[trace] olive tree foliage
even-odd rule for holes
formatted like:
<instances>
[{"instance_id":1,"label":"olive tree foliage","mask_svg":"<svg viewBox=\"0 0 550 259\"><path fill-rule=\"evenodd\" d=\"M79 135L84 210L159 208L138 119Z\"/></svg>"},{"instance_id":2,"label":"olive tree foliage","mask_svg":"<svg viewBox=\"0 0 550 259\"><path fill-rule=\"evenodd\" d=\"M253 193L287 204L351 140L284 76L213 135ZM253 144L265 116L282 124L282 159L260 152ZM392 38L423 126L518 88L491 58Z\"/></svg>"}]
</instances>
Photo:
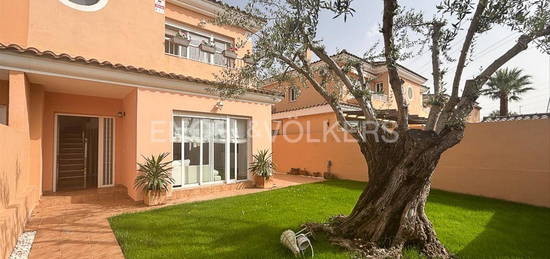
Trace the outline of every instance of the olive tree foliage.
<instances>
[{"instance_id":1,"label":"olive tree foliage","mask_svg":"<svg viewBox=\"0 0 550 259\"><path fill-rule=\"evenodd\" d=\"M226 98L241 94L250 87L262 87L266 84L285 85L291 84L314 88L332 108L340 125L355 138L369 167L368 174L369 184L362 193L350 215L334 217L329 223L307 225L312 229L327 232L331 242L364 255L396 257L406 245L414 245L429 257L450 257L449 253L439 241L433 228L424 211L426 201L430 188L430 179L442 153L463 139L465 118L471 111L485 84L494 72L531 45L550 55L550 0L444 0L436 5L438 11L429 17L422 12L400 6L397 0L383 0L382 20L380 24L381 42L364 48L364 55L361 59L350 55L330 55L318 34L320 15L326 12L333 14L335 19L348 19L352 16L367 16L370 14L355 12L353 0L250 0L244 9L255 18L230 8L220 14L215 23L239 26L254 31L249 37L255 44L250 55L253 64L237 68L228 68L218 75L216 89L222 97ZM409 108L403 94L398 62L427 51L432 58L433 95L429 117L423 129L409 129ZM508 49L503 49L499 57L485 65L476 75L463 81L463 69L473 61L472 55L475 44L481 35L497 26L503 26L520 33L516 43ZM371 101L369 61L384 60L397 110L396 127L389 130L377 119L377 112ZM342 97L352 95L372 130L352 128L342 108ZM442 80L451 67L454 71L453 81L447 84ZM460 49L458 56L451 55L457 43ZM361 33L363 28L350 28L351 32ZM308 57L308 50L315 55L314 61Z\"/></svg>"},{"instance_id":2,"label":"olive tree foliage","mask_svg":"<svg viewBox=\"0 0 550 259\"><path fill-rule=\"evenodd\" d=\"M478 97L482 86L496 70L522 51L531 43L545 53L550 53L549 23L550 7L548 0L444 0L436 6L438 12L431 17L425 17L421 11L400 7L397 0L386 0L383 11L384 17L380 24L384 40L382 48L378 45L365 46L364 60L375 60L381 58L386 61L399 115L397 123L399 131L408 129L408 105L404 98L397 70L397 63L430 50L432 59L434 97L431 102L432 107L426 129L439 133L448 127L462 127L464 120ZM289 82L306 87L311 86L324 97L335 111L342 126L348 126L339 103L342 92L350 93L357 100L367 119L376 121L376 112L370 101L369 81L362 60L353 59L339 60L327 53L324 42L318 38L319 15L323 12L332 12L335 19L346 19L350 16L370 15L356 12L353 8L354 0L250 0L243 9L254 18L230 8L215 18L214 23L239 26L253 31L257 28L262 28L237 44L242 47L245 41L253 41L254 47L250 56L255 64L237 68L227 68L219 75L216 89L222 97L232 97L243 93L249 87L264 87L267 82ZM516 44L491 63L475 77L467 79L461 97L459 91L464 69L471 60L476 39L496 26L504 26L521 33ZM449 69L441 67L444 62L456 67L454 78L450 85L450 93L446 95L443 78ZM463 31L467 32L458 57L450 55L451 47ZM307 56L307 50L312 50L319 62L314 63ZM363 142L362 136L353 135ZM358 31L362 28L351 28Z\"/></svg>"}]
</instances>

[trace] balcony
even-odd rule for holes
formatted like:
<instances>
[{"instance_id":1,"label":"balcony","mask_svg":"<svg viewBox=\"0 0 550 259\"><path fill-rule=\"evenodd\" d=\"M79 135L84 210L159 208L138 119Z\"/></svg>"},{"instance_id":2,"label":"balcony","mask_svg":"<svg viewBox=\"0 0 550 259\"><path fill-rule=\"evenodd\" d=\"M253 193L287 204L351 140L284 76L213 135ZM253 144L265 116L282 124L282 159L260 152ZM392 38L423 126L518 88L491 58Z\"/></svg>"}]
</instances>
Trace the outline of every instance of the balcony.
<instances>
[{"instance_id":1,"label":"balcony","mask_svg":"<svg viewBox=\"0 0 550 259\"><path fill-rule=\"evenodd\" d=\"M376 101L387 102L388 100L388 96L386 94L380 93L372 93L371 96L371 100Z\"/></svg>"}]
</instances>

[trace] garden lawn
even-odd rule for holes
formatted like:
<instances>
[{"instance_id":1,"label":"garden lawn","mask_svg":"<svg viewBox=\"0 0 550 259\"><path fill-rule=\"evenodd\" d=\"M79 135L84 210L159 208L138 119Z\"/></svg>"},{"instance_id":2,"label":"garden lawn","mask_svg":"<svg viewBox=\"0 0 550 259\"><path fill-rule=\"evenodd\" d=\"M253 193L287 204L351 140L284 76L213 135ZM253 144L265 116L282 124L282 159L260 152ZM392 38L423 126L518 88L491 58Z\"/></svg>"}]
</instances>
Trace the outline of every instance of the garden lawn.
<instances>
[{"instance_id":1,"label":"garden lawn","mask_svg":"<svg viewBox=\"0 0 550 259\"><path fill-rule=\"evenodd\" d=\"M126 258L290 258L290 252L279 243L280 234L287 229L298 230L300 225L305 222L322 222L332 215L349 213L366 184L352 181L333 180L325 182L289 187L265 192L208 201L184 204L133 214L124 214L110 218L110 223ZM491 199L432 190L427 205L427 214L434 225L440 239L449 250L460 258L548 258L550 245L550 209L531 206ZM322 237L313 242L316 258L349 258L348 253L331 245ZM418 257L418 253L413 250L408 250L405 257Z\"/></svg>"}]
</instances>

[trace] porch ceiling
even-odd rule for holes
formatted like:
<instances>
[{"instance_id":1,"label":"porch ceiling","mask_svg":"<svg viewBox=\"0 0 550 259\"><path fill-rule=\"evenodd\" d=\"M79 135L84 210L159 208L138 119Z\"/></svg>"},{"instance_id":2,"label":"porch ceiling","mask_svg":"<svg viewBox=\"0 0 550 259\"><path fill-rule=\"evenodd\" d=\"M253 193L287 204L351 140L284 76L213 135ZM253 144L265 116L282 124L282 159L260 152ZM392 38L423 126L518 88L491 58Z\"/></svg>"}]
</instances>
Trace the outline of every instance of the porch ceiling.
<instances>
[{"instance_id":1,"label":"porch ceiling","mask_svg":"<svg viewBox=\"0 0 550 259\"><path fill-rule=\"evenodd\" d=\"M122 99L131 92L133 88L129 87L106 83L90 81L78 79L67 78L30 73L26 73L30 82L34 84L38 84L43 86L45 91L79 95L94 96L98 97Z\"/></svg>"}]
</instances>

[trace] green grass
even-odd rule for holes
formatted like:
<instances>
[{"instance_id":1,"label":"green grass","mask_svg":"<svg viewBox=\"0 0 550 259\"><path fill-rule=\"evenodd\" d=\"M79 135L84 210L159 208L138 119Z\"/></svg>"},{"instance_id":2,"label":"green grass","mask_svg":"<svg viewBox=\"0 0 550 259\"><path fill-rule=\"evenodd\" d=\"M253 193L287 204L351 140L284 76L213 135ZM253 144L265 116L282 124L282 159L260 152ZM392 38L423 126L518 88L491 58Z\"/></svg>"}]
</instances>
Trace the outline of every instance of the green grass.
<instances>
[{"instance_id":1,"label":"green grass","mask_svg":"<svg viewBox=\"0 0 550 259\"><path fill-rule=\"evenodd\" d=\"M326 182L291 187L253 194L195 203L177 205L135 214L124 214L110 218L110 223L127 259L128 258L290 258L290 252L279 244L279 235L286 229L298 230L301 223L308 222L322 222L332 215L349 213L365 185L358 182L335 180ZM536 207L497 200L432 190L427 206L427 214L432 221L441 240L450 251L461 258L548 258L548 248L550 248L550 209ZM315 258L349 258L349 253L332 246L323 238L314 241ZM419 257L418 253L413 250L408 250L405 257Z\"/></svg>"}]
</instances>

